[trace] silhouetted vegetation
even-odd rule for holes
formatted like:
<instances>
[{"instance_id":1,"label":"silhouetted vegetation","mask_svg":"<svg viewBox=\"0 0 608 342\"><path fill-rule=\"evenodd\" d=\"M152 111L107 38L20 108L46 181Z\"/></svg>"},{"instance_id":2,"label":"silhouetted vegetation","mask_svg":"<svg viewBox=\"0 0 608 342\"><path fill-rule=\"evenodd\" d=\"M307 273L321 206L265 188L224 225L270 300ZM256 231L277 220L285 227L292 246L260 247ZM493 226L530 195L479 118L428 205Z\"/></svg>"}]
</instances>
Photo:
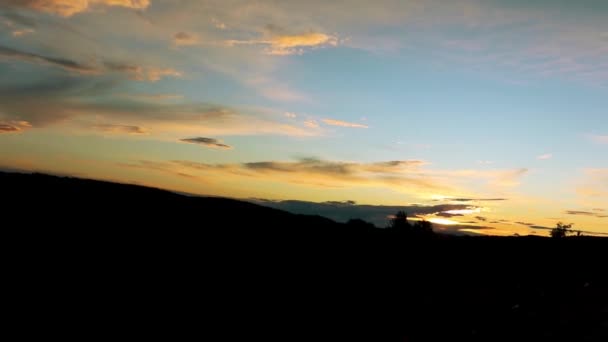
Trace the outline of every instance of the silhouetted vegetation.
<instances>
[{"instance_id":1,"label":"silhouetted vegetation","mask_svg":"<svg viewBox=\"0 0 608 342\"><path fill-rule=\"evenodd\" d=\"M552 238L560 239L563 238L567 237L568 235L572 233L572 224L564 224L561 222L559 222L554 229L551 230L550 234ZM580 236L580 231L578 235Z\"/></svg>"},{"instance_id":2,"label":"silhouetted vegetation","mask_svg":"<svg viewBox=\"0 0 608 342\"><path fill-rule=\"evenodd\" d=\"M413 224L409 223L407 214L403 211L398 211L389 221L388 230L405 236L411 239L420 239L429 238L434 235L432 224L430 222L423 220L417 221Z\"/></svg>"}]
</instances>

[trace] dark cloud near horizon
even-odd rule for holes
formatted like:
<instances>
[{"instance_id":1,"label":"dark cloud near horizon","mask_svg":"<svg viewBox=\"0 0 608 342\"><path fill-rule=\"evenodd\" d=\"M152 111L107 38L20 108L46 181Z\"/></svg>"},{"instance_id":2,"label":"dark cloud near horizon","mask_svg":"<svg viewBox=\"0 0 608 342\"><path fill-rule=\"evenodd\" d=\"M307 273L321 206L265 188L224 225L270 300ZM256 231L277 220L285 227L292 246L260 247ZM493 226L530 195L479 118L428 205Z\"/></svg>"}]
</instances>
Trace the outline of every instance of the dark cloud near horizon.
<instances>
[{"instance_id":1,"label":"dark cloud near horizon","mask_svg":"<svg viewBox=\"0 0 608 342\"><path fill-rule=\"evenodd\" d=\"M486 222L487 220L487 218L480 216L475 216L475 219L479 221Z\"/></svg>"},{"instance_id":2,"label":"dark cloud near horizon","mask_svg":"<svg viewBox=\"0 0 608 342\"><path fill-rule=\"evenodd\" d=\"M565 213L568 215L572 215L587 216L599 218L608 218L608 215L602 214L597 213L599 212L580 211L574 210L567 210Z\"/></svg>"},{"instance_id":3,"label":"dark cloud near horizon","mask_svg":"<svg viewBox=\"0 0 608 342\"><path fill-rule=\"evenodd\" d=\"M465 216L462 214L455 214L447 212L440 212L436 214L436 216L448 218L454 217Z\"/></svg>"},{"instance_id":4,"label":"dark cloud near horizon","mask_svg":"<svg viewBox=\"0 0 608 342\"><path fill-rule=\"evenodd\" d=\"M336 202L324 202L320 203L294 200L278 201L259 199L252 199L249 201L262 205L298 214L314 215L318 215L330 218L338 222L346 222L351 219L361 219L372 223L379 227L384 227L388 224L389 217L399 211L405 211L409 217L415 217L418 215L424 215L437 214L452 210L470 209L470 205L462 204L444 204L429 206L414 205L398 206L364 205L358 205L354 201Z\"/></svg>"},{"instance_id":5,"label":"dark cloud near horizon","mask_svg":"<svg viewBox=\"0 0 608 342\"><path fill-rule=\"evenodd\" d=\"M194 138L190 138L180 139L180 141L188 143L201 145L204 146L213 148L228 149L232 149L233 147L229 145L225 144L219 140L213 138L201 137L198 137Z\"/></svg>"},{"instance_id":6,"label":"dark cloud near horizon","mask_svg":"<svg viewBox=\"0 0 608 342\"><path fill-rule=\"evenodd\" d=\"M505 198L448 198L444 199L436 199L432 201L443 201L464 202L470 202L477 201L481 202L486 201L506 201L509 199Z\"/></svg>"}]
</instances>

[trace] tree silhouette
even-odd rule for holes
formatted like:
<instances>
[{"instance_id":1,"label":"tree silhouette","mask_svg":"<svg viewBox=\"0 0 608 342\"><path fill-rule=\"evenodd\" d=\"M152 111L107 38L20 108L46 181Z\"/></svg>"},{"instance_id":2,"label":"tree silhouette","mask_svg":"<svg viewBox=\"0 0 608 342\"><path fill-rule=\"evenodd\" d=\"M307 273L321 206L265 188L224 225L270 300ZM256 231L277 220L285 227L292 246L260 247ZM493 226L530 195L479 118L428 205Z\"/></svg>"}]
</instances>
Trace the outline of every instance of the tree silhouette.
<instances>
[{"instance_id":1,"label":"tree silhouette","mask_svg":"<svg viewBox=\"0 0 608 342\"><path fill-rule=\"evenodd\" d=\"M407 214L403 211L398 211L390 220L387 228L394 232L408 236L414 238L424 238L433 236L434 234L431 223L425 220L417 221L413 224L410 224L407 219Z\"/></svg>"},{"instance_id":2,"label":"tree silhouette","mask_svg":"<svg viewBox=\"0 0 608 342\"><path fill-rule=\"evenodd\" d=\"M407 214L403 211L398 211L396 215L394 215L394 217L390 219L388 228L393 229L397 231L405 231L410 230L411 226L407 220Z\"/></svg>"},{"instance_id":3,"label":"tree silhouette","mask_svg":"<svg viewBox=\"0 0 608 342\"><path fill-rule=\"evenodd\" d=\"M556 228L553 228L550 233L552 238L561 239L561 238L565 238L571 231L572 225L574 224L563 224L562 222L558 222L556 226Z\"/></svg>"}]
</instances>

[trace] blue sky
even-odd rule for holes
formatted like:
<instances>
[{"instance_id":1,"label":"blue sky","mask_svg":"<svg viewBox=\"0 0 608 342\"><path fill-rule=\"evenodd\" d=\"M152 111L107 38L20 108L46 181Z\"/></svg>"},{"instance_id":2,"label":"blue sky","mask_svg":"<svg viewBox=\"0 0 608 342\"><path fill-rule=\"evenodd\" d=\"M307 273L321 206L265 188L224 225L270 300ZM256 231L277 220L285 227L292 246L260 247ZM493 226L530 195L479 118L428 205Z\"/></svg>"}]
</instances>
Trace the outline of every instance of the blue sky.
<instances>
[{"instance_id":1,"label":"blue sky","mask_svg":"<svg viewBox=\"0 0 608 342\"><path fill-rule=\"evenodd\" d=\"M448 204L459 198L505 198L497 202L469 201L470 209L463 217L430 212L420 217L457 226L481 213L490 220L478 222L476 231L492 234L540 233L530 226L553 226L558 221L570 222L587 231L608 233L608 121L606 117L608 76L608 40L607 5L601 1L363 1L296 1L30 0L0 0L0 167L44 171L138 183L199 194L322 202L351 200L370 205L435 205L438 198Z\"/></svg>"}]
</instances>

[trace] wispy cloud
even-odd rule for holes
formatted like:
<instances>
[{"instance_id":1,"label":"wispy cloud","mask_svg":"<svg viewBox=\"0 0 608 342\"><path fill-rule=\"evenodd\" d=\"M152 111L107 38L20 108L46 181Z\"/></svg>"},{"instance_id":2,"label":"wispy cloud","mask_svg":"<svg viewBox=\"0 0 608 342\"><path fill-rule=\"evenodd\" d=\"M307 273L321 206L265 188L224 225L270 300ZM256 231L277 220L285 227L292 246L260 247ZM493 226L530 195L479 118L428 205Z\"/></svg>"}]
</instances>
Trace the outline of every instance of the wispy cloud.
<instances>
[{"instance_id":1,"label":"wispy cloud","mask_svg":"<svg viewBox=\"0 0 608 342\"><path fill-rule=\"evenodd\" d=\"M225 144L219 140L212 138L201 137L198 137L194 138L190 138L180 139L180 141L193 144L196 144L212 148L221 149L232 149L232 146Z\"/></svg>"},{"instance_id":2,"label":"wispy cloud","mask_svg":"<svg viewBox=\"0 0 608 342\"><path fill-rule=\"evenodd\" d=\"M19 50L4 46L0 46L0 57L8 58L24 62L47 65L61 68L70 72L81 74L97 75L106 72L117 72L124 73L134 80L155 82L160 80L165 77L181 77L181 72L171 68L144 67L137 65L125 63L105 61L100 64L88 64L75 61L71 59L48 56Z\"/></svg>"},{"instance_id":3,"label":"wispy cloud","mask_svg":"<svg viewBox=\"0 0 608 342\"><path fill-rule=\"evenodd\" d=\"M608 144L608 135L591 135L591 137L592 141L593 141L600 144Z\"/></svg>"},{"instance_id":4,"label":"wispy cloud","mask_svg":"<svg viewBox=\"0 0 608 342\"><path fill-rule=\"evenodd\" d=\"M338 45L338 37L317 32L311 32L292 35L273 35L267 39L249 40L228 40L224 43L229 46L246 45L262 45L266 46L265 53L272 55L282 56L298 54L303 54L307 49L328 46L334 46Z\"/></svg>"},{"instance_id":5,"label":"wispy cloud","mask_svg":"<svg viewBox=\"0 0 608 342\"><path fill-rule=\"evenodd\" d=\"M608 218L608 215L598 212L588 211L568 210L564 212L566 213L564 214L571 215L588 216L592 217L601 218Z\"/></svg>"},{"instance_id":6,"label":"wispy cloud","mask_svg":"<svg viewBox=\"0 0 608 342\"><path fill-rule=\"evenodd\" d=\"M78 121L80 126L84 125L89 127L104 123L120 123L127 122L133 126L144 127L156 136L161 135L166 139L179 139L185 136L271 135L310 137L320 135L323 131L318 127L308 127L300 122L286 118L278 112L267 112L246 108L229 108L221 105L183 101L159 101L167 96L155 94L138 94L131 96L116 91L116 83L94 78L60 76L30 85L7 85L0 82L0 113L4 114L3 121L27 121L37 127ZM109 126L103 129L114 130L118 128ZM171 100L175 96L168 96Z\"/></svg>"},{"instance_id":7,"label":"wispy cloud","mask_svg":"<svg viewBox=\"0 0 608 342\"><path fill-rule=\"evenodd\" d=\"M31 34L35 32L35 30L30 28L26 28L28 29L21 29L13 30L12 32L12 36L15 37L21 37L26 35Z\"/></svg>"},{"instance_id":8,"label":"wispy cloud","mask_svg":"<svg viewBox=\"0 0 608 342\"><path fill-rule=\"evenodd\" d=\"M139 126L127 125L105 124L98 124L93 126L94 129L102 131L107 133L120 134L126 134L137 135L148 134L149 130Z\"/></svg>"},{"instance_id":9,"label":"wispy cloud","mask_svg":"<svg viewBox=\"0 0 608 342\"><path fill-rule=\"evenodd\" d=\"M68 71L86 74L92 74L100 72L96 67L84 64L68 59L47 56L18 50L3 46L0 46L0 57L9 58L32 63L43 64L59 67Z\"/></svg>"},{"instance_id":10,"label":"wispy cloud","mask_svg":"<svg viewBox=\"0 0 608 342\"><path fill-rule=\"evenodd\" d=\"M355 123L332 119L323 119L322 122L328 125L344 127L353 128L368 128L368 126L366 125Z\"/></svg>"},{"instance_id":11,"label":"wispy cloud","mask_svg":"<svg viewBox=\"0 0 608 342\"><path fill-rule=\"evenodd\" d=\"M553 154L549 153L545 154L544 154L537 157L537 159L542 160L546 160L551 159L553 158Z\"/></svg>"},{"instance_id":12,"label":"wispy cloud","mask_svg":"<svg viewBox=\"0 0 608 342\"><path fill-rule=\"evenodd\" d=\"M199 45L200 41L197 35L185 32L179 32L174 35L173 40L174 45L179 46L192 46Z\"/></svg>"},{"instance_id":13,"label":"wispy cloud","mask_svg":"<svg viewBox=\"0 0 608 342\"><path fill-rule=\"evenodd\" d=\"M26 7L35 10L49 13L65 17L69 17L88 10L93 6L97 5L114 6L136 9L146 9L150 4L150 0L6 0L10 5Z\"/></svg>"},{"instance_id":14,"label":"wispy cloud","mask_svg":"<svg viewBox=\"0 0 608 342\"><path fill-rule=\"evenodd\" d=\"M203 163L181 160L166 162L167 166L176 170L191 173L195 172L203 178L210 179L225 179L232 177L238 177L263 181L268 180L298 186L329 189L351 189L365 187L385 188L402 193L423 197L438 193L457 193L481 181L493 184L500 181L501 173L483 175L484 178L470 178L470 175L456 176L457 171L443 171L429 169L425 161L415 160L405 160L368 163L322 160L313 158L304 158L293 161L261 161L257 162L218 164ZM469 208L478 208L470 203L449 203ZM449 214L471 214L479 211L469 211Z\"/></svg>"},{"instance_id":15,"label":"wispy cloud","mask_svg":"<svg viewBox=\"0 0 608 342\"><path fill-rule=\"evenodd\" d=\"M30 123L26 121L0 121L0 134L3 133L16 133L28 129L32 127Z\"/></svg>"}]
</instances>

